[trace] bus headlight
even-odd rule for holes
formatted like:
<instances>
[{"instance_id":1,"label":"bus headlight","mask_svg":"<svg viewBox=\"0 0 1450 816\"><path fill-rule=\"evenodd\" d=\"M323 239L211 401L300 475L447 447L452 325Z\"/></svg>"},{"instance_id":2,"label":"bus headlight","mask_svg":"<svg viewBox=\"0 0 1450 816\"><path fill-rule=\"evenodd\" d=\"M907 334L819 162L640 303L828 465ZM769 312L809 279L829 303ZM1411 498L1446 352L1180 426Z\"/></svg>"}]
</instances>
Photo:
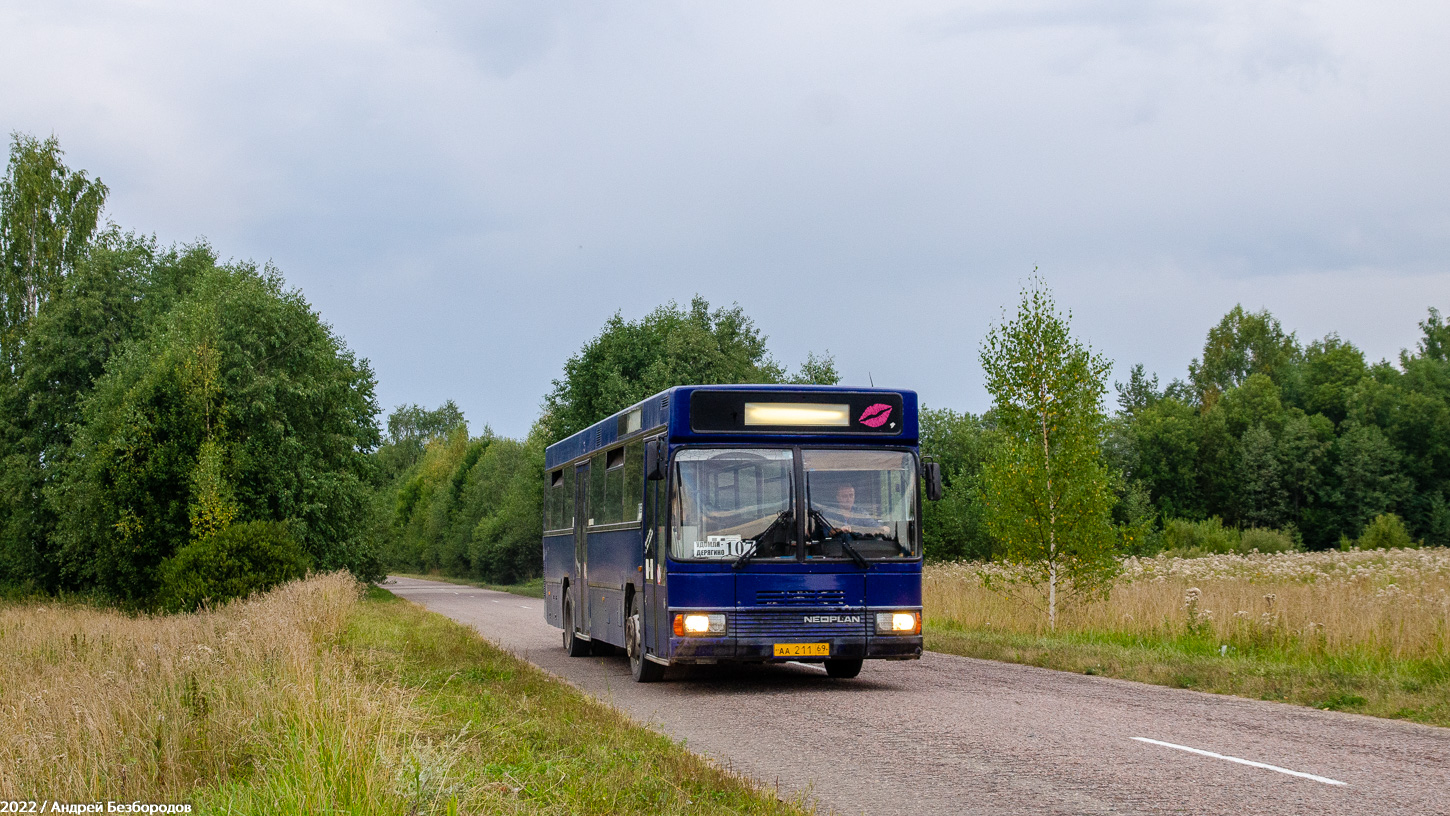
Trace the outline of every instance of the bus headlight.
<instances>
[{"instance_id":1,"label":"bus headlight","mask_svg":"<svg viewBox=\"0 0 1450 816\"><path fill-rule=\"evenodd\" d=\"M676 637L691 636L720 635L726 632L726 616L722 614L710 614L696 613L694 614L678 614L674 615L673 630Z\"/></svg>"},{"instance_id":2,"label":"bus headlight","mask_svg":"<svg viewBox=\"0 0 1450 816\"><path fill-rule=\"evenodd\" d=\"M920 616L918 612L907 611L905 612L880 612L876 614L876 630L878 634L887 634L908 635L920 633Z\"/></svg>"}]
</instances>

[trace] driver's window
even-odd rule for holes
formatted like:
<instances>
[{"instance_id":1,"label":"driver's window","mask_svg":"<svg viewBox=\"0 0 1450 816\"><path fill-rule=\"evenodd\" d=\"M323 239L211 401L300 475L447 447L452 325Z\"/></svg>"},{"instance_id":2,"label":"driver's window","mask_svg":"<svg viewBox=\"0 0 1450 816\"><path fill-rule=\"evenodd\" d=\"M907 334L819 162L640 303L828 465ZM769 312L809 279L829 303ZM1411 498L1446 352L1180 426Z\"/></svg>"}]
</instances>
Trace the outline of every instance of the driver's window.
<instances>
[{"instance_id":1,"label":"driver's window","mask_svg":"<svg viewBox=\"0 0 1450 816\"><path fill-rule=\"evenodd\" d=\"M803 450L802 461L809 512L807 558L837 558L894 559L916 557L915 503L916 474L914 457L907 452L886 450Z\"/></svg>"}]
</instances>

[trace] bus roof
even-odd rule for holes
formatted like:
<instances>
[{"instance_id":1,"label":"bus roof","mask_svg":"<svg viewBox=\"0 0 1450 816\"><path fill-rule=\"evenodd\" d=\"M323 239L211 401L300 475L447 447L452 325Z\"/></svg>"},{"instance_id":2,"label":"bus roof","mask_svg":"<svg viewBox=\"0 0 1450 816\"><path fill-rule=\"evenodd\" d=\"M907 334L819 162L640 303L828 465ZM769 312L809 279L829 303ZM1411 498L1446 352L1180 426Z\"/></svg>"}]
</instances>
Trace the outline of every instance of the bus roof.
<instances>
[{"instance_id":1,"label":"bus roof","mask_svg":"<svg viewBox=\"0 0 1450 816\"><path fill-rule=\"evenodd\" d=\"M736 442L797 444L806 439L814 442L916 445L918 440L917 394L910 390L809 385L745 384L738 385L678 386L653 395L546 448L545 467L549 470L629 438L666 432L672 442Z\"/></svg>"}]
</instances>

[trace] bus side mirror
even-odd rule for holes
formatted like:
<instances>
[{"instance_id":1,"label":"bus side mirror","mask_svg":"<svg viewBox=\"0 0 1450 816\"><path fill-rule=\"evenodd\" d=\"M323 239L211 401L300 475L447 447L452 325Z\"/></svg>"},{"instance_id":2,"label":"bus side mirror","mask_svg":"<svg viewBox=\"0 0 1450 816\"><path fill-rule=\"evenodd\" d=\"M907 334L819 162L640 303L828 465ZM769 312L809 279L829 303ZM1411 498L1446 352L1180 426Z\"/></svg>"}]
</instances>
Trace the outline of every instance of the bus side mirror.
<instances>
[{"instance_id":1,"label":"bus side mirror","mask_svg":"<svg viewBox=\"0 0 1450 816\"><path fill-rule=\"evenodd\" d=\"M943 488L941 466L936 462L925 462L924 467L924 476L926 484L926 496L928 500L937 501L941 499L943 494Z\"/></svg>"},{"instance_id":2,"label":"bus side mirror","mask_svg":"<svg viewBox=\"0 0 1450 816\"><path fill-rule=\"evenodd\" d=\"M666 472L666 462L667 448L663 439L654 439L646 442L645 453L646 476L649 481L664 480Z\"/></svg>"}]
</instances>

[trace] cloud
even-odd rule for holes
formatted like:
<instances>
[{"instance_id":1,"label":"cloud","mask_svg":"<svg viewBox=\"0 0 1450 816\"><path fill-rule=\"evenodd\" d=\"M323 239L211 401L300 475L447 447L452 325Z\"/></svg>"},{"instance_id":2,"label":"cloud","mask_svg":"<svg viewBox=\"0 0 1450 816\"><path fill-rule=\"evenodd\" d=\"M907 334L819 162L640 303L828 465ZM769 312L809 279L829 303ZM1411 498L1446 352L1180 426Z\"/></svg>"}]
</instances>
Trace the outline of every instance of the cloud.
<instances>
[{"instance_id":1,"label":"cloud","mask_svg":"<svg viewBox=\"0 0 1450 816\"><path fill-rule=\"evenodd\" d=\"M1125 364L1141 361L1168 377L1181 373L1211 324L1236 302L1268 306L1305 337L1333 329L1380 357L1414 341L1415 321L1449 289L1450 163L1438 141L1447 128L1443 6L1270 2L904 4L430 3L267 3L216 7L167 2L38 4L0 9L12 47L0 54L0 117L7 128L59 135L71 161L109 183L115 220L173 241L206 235L222 254L275 261L379 372L383 403L460 401L474 423L523 434L561 364L617 310L636 318L667 299L742 303L787 364L829 347L850 379L919 388L931 404L984 409L975 344L1038 265L1088 338Z\"/></svg>"}]
</instances>

